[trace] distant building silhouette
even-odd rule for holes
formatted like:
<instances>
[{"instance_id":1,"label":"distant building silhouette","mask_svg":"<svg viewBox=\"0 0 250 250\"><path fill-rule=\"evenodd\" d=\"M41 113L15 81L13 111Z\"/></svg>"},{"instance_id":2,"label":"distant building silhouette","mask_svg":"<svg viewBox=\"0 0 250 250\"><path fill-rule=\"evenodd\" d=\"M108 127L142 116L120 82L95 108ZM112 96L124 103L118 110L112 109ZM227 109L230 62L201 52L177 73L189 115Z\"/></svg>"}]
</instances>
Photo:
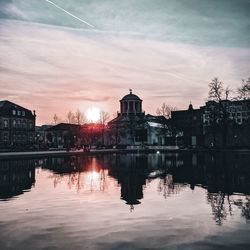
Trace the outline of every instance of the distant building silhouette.
<instances>
[{"instance_id":1,"label":"distant building silhouette","mask_svg":"<svg viewBox=\"0 0 250 250\"><path fill-rule=\"evenodd\" d=\"M45 133L46 143L51 147L59 148L72 147L76 145L81 136L80 131L81 133L81 126L76 124L63 123L59 123L59 124L50 127L46 129Z\"/></svg>"},{"instance_id":2,"label":"distant building silhouette","mask_svg":"<svg viewBox=\"0 0 250 250\"><path fill-rule=\"evenodd\" d=\"M207 146L211 145L218 147L224 147L228 146L232 147L250 147L250 100L241 100L233 101L227 100L223 100L219 102L211 101L207 101L203 109L203 123L204 145Z\"/></svg>"},{"instance_id":3,"label":"distant building silhouette","mask_svg":"<svg viewBox=\"0 0 250 250\"><path fill-rule=\"evenodd\" d=\"M250 147L250 100L239 100L235 101L223 100L219 102L211 101L206 102L206 105L194 110L191 104L187 110L175 111L171 111L171 124L183 132L183 144L187 146L228 147Z\"/></svg>"},{"instance_id":4,"label":"distant building silhouette","mask_svg":"<svg viewBox=\"0 0 250 250\"><path fill-rule=\"evenodd\" d=\"M11 149L15 150L28 148L29 146L33 145L35 137L35 126L36 116L35 111L32 111L18 105L9 101L5 100L6 101L0 101L0 149Z\"/></svg>"},{"instance_id":5,"label":"distant building silhouette","mask_svg":"<svg viewBox=\"0 0 250 250\"><path fill-rule=\"evenodd\" d=\"M183 141L184 145L187 145L195 147L195 146L204 144L203 143L203 126L202 122L203 114L203 110L202 108L198 109L194 109L192 105L193 104L190 104L188 109L186 110L172 111L171 114L171 123L177 128L182 131L183 131Z\"/></svg>"}]
</instances>

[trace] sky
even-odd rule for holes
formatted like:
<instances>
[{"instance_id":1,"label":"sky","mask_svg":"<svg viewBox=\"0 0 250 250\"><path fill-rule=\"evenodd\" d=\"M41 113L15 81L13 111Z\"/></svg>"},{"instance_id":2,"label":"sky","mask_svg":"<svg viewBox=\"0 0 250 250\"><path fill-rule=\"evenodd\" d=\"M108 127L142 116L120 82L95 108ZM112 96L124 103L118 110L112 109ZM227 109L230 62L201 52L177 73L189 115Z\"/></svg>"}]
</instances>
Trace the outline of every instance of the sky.
<instances>
[{"instance_id":1,"label":"sky","mask_svg":"<svg viewBox=\"0 0 250 250\"><path fill-rule=\"evenodd\" d=\"M143 100L143 109L148 113L155 114L156 110L163 102L181 109L186 109L191 101L195 108L203 105L207 97L209 82L216 76L232 89L236 89L241 83L241 79L247 79L250 75L250 20L249 16L250 0L128 0L124 1L114 0L52 0L52 2L44 0L0 0L0 100L9 100L32 110L37 110L37 124L51 123L54 113L64 119L69 110L75 111L78 107L83 113L92 107L97 107L109 113L111 117L119 110L119 100L129 92L129 88ZM55 4L69 12L68 14L56 7Z\"/></svg>"}]
</instances>

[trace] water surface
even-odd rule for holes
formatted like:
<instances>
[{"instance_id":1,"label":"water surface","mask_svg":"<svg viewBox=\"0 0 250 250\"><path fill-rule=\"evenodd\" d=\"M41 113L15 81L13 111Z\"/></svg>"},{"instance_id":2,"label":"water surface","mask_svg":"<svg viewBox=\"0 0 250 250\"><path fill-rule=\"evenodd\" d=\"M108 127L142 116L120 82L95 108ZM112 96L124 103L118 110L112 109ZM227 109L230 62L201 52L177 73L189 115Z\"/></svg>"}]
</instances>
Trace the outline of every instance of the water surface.
<instances>
[{"instance_id":1,"label":"water surface","mask_svg":"<svg viewBox=\"0 0 250 250\"><path fill-rule=\"evenodd\" d=\"M230 153L204 154L187 153L183 154L114 154L78 157L52 157L36 159L0 160L0 243L1 249L250 249L250 155L243 153Z\"/></svg>"}]
</instances>

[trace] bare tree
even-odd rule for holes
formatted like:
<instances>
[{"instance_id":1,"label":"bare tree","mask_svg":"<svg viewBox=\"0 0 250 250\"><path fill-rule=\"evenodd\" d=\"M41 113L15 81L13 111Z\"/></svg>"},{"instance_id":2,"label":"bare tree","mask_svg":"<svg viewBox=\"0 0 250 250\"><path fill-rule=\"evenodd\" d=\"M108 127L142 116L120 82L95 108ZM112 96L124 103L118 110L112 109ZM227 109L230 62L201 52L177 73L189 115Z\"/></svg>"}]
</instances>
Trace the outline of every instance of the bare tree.
<instances>
[{"instance_id":1,"label":"bare tree","mask_svg":"<svg viewBox=\"0 0 250 250\"><path fill-rule=\"evenodd\" d=\"M222 98L223 92L223 82L219 81L219 80L216 76L209 84L209 94L208 98L211 100L217 101L221 101L223 97Z\"/></svg>"},{"instance_id":2,"label":"bare tree","mask_svg":"<svg viewBox=\"0 0 250 250\"><path fill-rule=\"evenodd\" d=\"M71 111L70 110L67 114L67 119L66 119L68 123L70 123L74 124L76 121L74 113Z\"/></svg>"},{"instance_id":3,"label":"bare tree","mask_svg":"<svg viewBox=\"0 0 250 250\"><path fill-rule=\"evenodd\" d=\"M156 114L160 116L160 115L165 117L167 119L171 118L171 113L172 111L176 111L177 109L178 108L174 107L168 105L164 102L160 108L157 108L156 113Z\"/></svg>"},{"instance_id":4,"label":"bare tree","mask_svg":"<svg viewBox=\"0 0 250 250\"><path fill-rule=\"evenodd\" d=\"M231 91L228 87L224 88L224 83L221 81L216 77L209 83L209 87L208 100L212 100L216 102L217 103L214 107L210 114L211 118L211 128L213 136L213 143L215 146L216 138L216 134L218 129L220 128L222 133L223 142L223 146L227 145L226 144L228 127L228 103L227 101L231 92Z\"/></svg>"},{"instance_id":5,"label":"bare tree","mask_svg":"<svg viewBox=\"0 0 250 250\"><path fill-rule=\"evenodd\" d=\"M102 110L100 113L100 118L99 122L101 123L102 127L102 143L104 146L104 138L105 126L110 117L108 113Z\"/></svg>"},{"instance_id":6,"label":"bare tree","mask_svg":"<svg viewBox=\"0 0 250 250\"><path fill-rule=\"evenodd\" d=\"M99 122L104 125L105 125L107 121L108 121L110 117L108 112L102 111L100 113L100 118Z\"/></svg>"},{"instance_id":7,"label":"bare tree","mask_svg":"<svg viewBox=\"0 0 250 250\"><path fill-rule=\"evenodd\" d=\"M246 82L244 79L242 79L242 83L240 87L237 90L240 99L250 99L250 76Z\"/></svg>"},{"instance_id":8,"label":"bare tree","mask_svg":"<svg viewBox=\"0 0 250 250\"><path fill-rule=\"evenodd\" d=\"M225 89L224 87L224 83L221 81L216 77L209 83L209 91L208 98L209 100L213 100L219 102L222 100L228 100L229 96L231 92L231 91L228 86Z\"/></svg>"},{"instance_id":9,"label":"bare tree","mask_svg":"<svg viewBox=\"0 0 250 250\"><path fill-rule=\"evenodd\" d=\"M58 124L59 120L60 120L56 113L55 113L53 117L53 124L56 124L54 125Z\"/></svg>"},{"instance_id":10,"label":"bare tree","mask_svg":"<svg viewBox=\"0 0 250 250\"><path fill-rule=\"evenodd\" d=\"M75 115L75 119L74 119L76 123L76 124L81 125L85 123L86 121L86 119L83 113L82 114L78 108L77 111L76 110L74 117Z\"/></svg>"}]
</instances>

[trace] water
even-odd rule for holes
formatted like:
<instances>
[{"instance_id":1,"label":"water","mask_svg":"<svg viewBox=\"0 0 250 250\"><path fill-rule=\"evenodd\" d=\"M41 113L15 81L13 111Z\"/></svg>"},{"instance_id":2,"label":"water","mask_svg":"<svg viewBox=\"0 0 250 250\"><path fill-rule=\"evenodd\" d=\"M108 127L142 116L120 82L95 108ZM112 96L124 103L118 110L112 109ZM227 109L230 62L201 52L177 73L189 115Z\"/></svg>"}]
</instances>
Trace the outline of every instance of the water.
<instances>
[{"instance_id":1,"label":"water","mask_svg":"<svg viewBox=\"0 0 250 250\"><path fill-rule=\"evenodd\" d=\"M250 249L250 154L243 153L217 154L202 154L187 153L183 154L115 154L79 157L60 157L33 159L7 160L0 160L0 249Z\"/></svg>"}]
</instances>

